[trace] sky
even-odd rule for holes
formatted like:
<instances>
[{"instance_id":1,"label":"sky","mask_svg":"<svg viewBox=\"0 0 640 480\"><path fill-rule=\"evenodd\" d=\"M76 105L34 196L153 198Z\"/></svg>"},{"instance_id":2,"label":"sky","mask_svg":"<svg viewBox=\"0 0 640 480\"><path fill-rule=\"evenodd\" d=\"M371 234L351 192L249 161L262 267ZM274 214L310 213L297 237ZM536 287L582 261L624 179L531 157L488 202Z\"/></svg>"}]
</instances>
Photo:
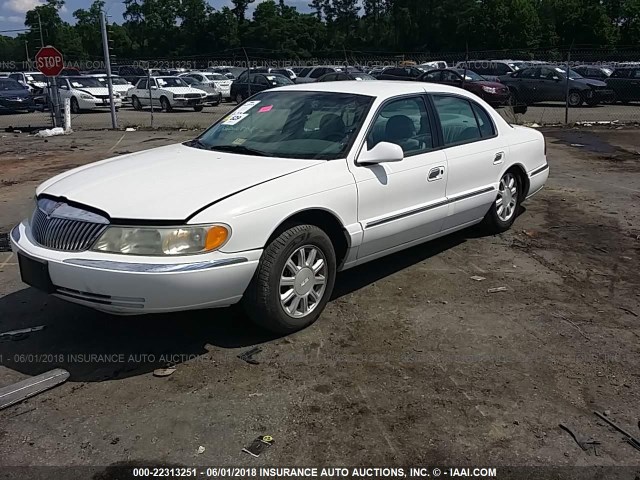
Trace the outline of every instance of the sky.
<instances>
[{"instance_id":1,"label":"sky","mask_svg":"<svg viewBox=\"0 0 640 480\"><path fill-rule=\"evenodd\" d=\"M10 30L24 29L24 18L26 12L44 1L45 0L0 0L0 34L14 36L19 32L10 32ZM61 17L72 24L74 20L72 14L76 10L82 8L88 8L93 0L66 0L66 3L61 12ZM112 22L121 23L123 22L122 14L124 9L122 0L106 0L106 8ZM286 0L287 5L295 6L300 12L309 12L310 10L308 6L309 0ZM224 6L231 6L231 0L208 0L213 7L218 9ZM252 15L255 4L264 0L258 0L253 4L249 6L248 16Z\"/></svg>"}]
</instances>

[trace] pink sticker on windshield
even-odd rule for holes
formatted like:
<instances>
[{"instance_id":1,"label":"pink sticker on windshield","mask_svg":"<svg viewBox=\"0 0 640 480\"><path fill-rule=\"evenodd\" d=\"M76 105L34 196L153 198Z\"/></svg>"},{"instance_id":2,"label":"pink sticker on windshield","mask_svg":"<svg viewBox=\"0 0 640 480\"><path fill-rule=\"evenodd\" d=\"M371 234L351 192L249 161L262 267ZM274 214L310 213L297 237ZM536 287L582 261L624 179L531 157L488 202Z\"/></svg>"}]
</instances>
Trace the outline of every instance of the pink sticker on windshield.
<instances>
[{"instance_id":1,"label":"pink sticker on windshield","mask_svg":"<svg viewBox=\"0 0 640 480\"><path fill-rule=\"evenodd\" d=\"M267 105L269 106L265 106L259 109L259 113L263 113L271 111L273 107L273 105Z\"/></svg>"}]
</instances>

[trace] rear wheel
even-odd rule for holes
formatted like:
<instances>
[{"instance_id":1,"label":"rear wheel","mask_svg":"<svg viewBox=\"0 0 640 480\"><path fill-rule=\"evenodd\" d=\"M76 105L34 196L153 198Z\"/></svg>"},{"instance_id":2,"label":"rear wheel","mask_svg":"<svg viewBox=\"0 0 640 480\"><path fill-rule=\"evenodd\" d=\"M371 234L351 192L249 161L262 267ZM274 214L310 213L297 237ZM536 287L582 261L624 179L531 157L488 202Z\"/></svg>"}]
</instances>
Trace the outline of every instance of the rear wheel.
<instances>
[{"instance_id":1,"label":"rear wheel","mask_svg":"<svg viewBox=\"0 0 640 480\"><path fill-rule=\"evenodd\" d=\"M266 247L252 280L243 298L243 306L254 322L267 329L279 333L287 334L304 328L315 322L321 314L332 293L336 274L336 263L335 252L332 242L323 230L313 225L298 225L285 230Z\"/></svg>"},{"instance_id":2,"label":"rear wheel","mask_svg":"<svg viewBox=\"0 0 640 480\"><path fill-rule=\"evenodd\" d=\"M500 180L496 199L487 213L483 221L485 227L492 233L500 233L509 229L515 220L520 203L522 182L519 176L512 171L507 171Z\"/></svg>"}]
</instances>

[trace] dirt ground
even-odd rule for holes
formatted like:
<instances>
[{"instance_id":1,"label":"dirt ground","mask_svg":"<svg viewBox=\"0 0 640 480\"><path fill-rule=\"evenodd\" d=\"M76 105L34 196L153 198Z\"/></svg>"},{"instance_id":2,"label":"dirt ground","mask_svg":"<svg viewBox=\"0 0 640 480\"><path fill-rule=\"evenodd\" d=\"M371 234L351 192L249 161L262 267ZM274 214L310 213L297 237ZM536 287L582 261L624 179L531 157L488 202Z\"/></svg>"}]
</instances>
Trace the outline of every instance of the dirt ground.
<instances>
[{"instance_id":1,"label":"dirt ground","mask_svg":"<svg viewBox=\"0 0 640 480\"><path fill-rule=\"evenodd\" d=\"M71 378L64 384L0 412L0 466L79 465L105 468L114 465L309 465L350 466L376 465L567 466L627 466L624 479L640 474L640 454L592 412L598 410L639 438L640 410L640 129L546 130L551 174L546 188L526 204L511 231L487 237L474 228L339 274L334 298L316 325L284 339L270 336L252 326L238 308L140 317L113 317L49 297L21 283L14 253L0 253L0 332L45 324L45 329L11 341L0 337L0 387L59 366L70 371ZM112 155L154 147L190 138L194 132L84 132L44 140L22 134L0 134L0 233L7 231L30 211L35 185L55 173ZM241 452L242 447L261 434L273 435L276 443L258 459ZM564 423L580 436L598 440L597 452L585 452L558 424ZM168 378L153 377L153 369L174 362L178 369ZM257 365L248 364L236 356L258 345ZM508 290L490 294L487 289L503 286Z\"/></svg>"}]
</instances>

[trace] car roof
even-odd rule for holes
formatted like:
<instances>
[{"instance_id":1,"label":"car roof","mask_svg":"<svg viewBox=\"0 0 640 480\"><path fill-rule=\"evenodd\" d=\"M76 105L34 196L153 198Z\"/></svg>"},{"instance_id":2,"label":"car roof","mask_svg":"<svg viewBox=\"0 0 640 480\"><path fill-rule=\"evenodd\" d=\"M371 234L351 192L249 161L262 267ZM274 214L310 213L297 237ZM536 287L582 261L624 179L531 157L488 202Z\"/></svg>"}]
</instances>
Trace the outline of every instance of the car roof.
<instances>
[{"instance_id":1,"label":"car roof","mask_svg":"<svg viewBox=\"0 0 640 480\"><path fill-rule=\"evenodd\" d=\"M439 93L456 93L460 94L463 90L445 85L432 83L380 80L373 82L363 82L354 80L352 81L330 82L300 84L296 84L277 88L277 90L285 91L302 91L325 92L357 94L383 98L406 94Z\"/></svg>"}]
</instances>

